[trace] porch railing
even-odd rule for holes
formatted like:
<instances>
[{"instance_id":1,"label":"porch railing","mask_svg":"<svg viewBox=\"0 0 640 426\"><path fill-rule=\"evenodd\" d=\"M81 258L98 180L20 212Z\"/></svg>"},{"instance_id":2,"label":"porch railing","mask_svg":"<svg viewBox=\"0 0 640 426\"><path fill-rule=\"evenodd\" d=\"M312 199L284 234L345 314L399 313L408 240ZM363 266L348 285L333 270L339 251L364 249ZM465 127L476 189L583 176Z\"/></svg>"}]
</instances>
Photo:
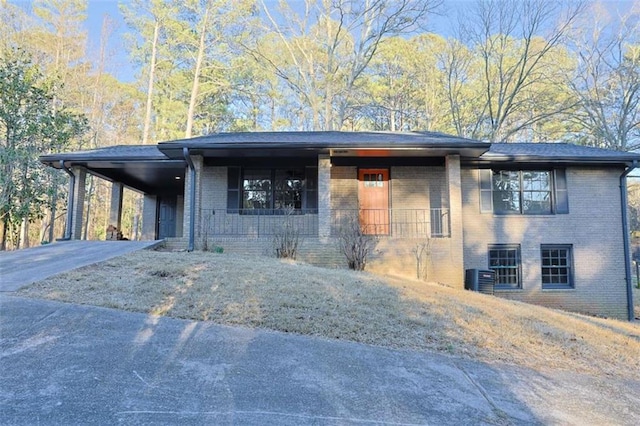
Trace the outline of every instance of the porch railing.
<instances>
[{"instance_id":1,"label":"porch railing","mask_svg":"<svg viewBox=\"0 0 640 426\"><path fill-rule=\"evenodd\" d=\"M357 218L364 233L375 235L388 236L404 238L422 238L429 237L438 238L450 236L450 220L448 208L421 209L341 209L332 211L332 235L339 235L340 229L351 221Z\"/></svg>"},{"instance_id":2,"label":"porch railing","mask_svg":"<svg viewBox=\"0 0 640 426\"><path fill-rule=\"evenodd\" d=\"M364 232L376 235L405 238L450 237L450 225L449 208L436 208L433 209L331 209L331 235L338 236L342 227L348 225L350 221L358 220ZM285 226L293 226L301 236L318 236L319 223L317 210L309 210L299 209L291 211L269 209L201 210L201 233L209 237L224 236L247 236L258 237L275 235Z\"/></svg>"},{"instance_id":3,"label":"porch railing","mask_svg":"<svg viewBox=\"0 0 640 426\"><path fill-rule=\"evenodd\" d=\"M250 236L255 237L276 235L285 225L293 226L300 236L318 236L318 219L317 210L298 209L293 211L276 209L237 209L231 210L217 209L215 210L202 210L201 217L202 232L210 237L221 236Z\"/></svg>"}]
</instances>

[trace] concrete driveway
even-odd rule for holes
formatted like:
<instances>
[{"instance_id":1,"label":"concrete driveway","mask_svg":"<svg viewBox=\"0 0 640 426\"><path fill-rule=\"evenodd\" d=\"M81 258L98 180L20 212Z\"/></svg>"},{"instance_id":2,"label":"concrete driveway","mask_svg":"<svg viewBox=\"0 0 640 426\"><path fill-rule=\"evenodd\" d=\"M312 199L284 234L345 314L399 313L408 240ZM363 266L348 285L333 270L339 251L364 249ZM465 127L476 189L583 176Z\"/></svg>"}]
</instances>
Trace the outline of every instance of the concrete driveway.
<instances>
[{"instance_id":1,"label":"concrete driveway","mask_svg":"<svg viewBox=\"0 0 640 426\"><path fill-rule=\"evenodd\" d=\"M5 252L0 252L0 292L14 291L33 282L39 281L53 275L126 254L133 251L152 248L163 241L74 241L61 242L20 250Z\"/></svg>"},{"instance_id":2,"label":"concrete driveway","mask_svg":"<svg viewBox=\"0 0 640 426\"><path fill-rule=\"evenodd\" d=\"M503 364L486 364L425 352L399 351L353 343L248 329L218 326L211 323L162 318L142 314L18 297L5 293L0 296L0 423L8 425L110 424L275 425L449 425L619 424L638 425L640 418L640 384L561 373L550 375Z\"/></svg>"},{"instance_id":3,"label":"concrete driveway","mask_svg":"<svg viewBox=\"0 0 640 426\"><path fill-rule=\"evenodd\" d=\"M400 351L352 343L257 330L219 326L212 323L163 318L115 310L18 297L10 291L51 275L154 245L158 242L66 242L0 255L0 425L118 424L327 425L360 425L471 424L475 425L596 424L640 425L640 382L604 377L594 377L559 371L549 374L503 364L489 364L424 352Z\"/></svg>"}]
</instances>

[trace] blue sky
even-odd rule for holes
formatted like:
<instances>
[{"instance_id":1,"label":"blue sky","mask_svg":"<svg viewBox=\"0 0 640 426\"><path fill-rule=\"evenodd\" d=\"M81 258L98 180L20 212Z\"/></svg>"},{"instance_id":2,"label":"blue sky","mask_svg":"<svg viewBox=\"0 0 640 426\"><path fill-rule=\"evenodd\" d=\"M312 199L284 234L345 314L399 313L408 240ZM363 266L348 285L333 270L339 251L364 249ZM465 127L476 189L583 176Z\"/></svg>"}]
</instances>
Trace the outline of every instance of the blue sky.
<instances>
[{"instance_id":1,"label":"blue sky","mask_svg":"<svg viewBox=\"0 0 640 426\"><path fill-rule=\"evenodd\" d=\"M124 34L127 29L117 3L127 2L124 0L89 0L88 17L85 24L89 37L88 52L91 58L93 51L97 57L103 16L107 14L113 19L115 26L110 42L110 48L113 66L109 71L122 81L132 81L135 76L135 66L129 59L124 38ZM446 16L433 18L429 28L438 33L446 35L451 26ZM610 10L616 9L627 10L634 0L609 0L604 2ZM451 9L464 8L472 4L475 0L445 0L445 7ZM264 0L268 4L277 4L277 0ZM302 3L304 0L293 0Z\"/></svg>"}]
</instances>

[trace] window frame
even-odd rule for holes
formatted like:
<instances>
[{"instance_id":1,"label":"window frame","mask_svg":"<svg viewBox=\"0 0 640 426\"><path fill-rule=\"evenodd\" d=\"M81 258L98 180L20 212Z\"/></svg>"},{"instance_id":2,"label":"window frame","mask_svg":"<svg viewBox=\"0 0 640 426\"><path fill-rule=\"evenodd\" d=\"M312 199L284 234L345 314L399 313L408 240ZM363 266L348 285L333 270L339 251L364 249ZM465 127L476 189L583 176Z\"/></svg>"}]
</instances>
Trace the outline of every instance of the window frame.
<instances>
[{"instance_id":1,"label":"window frame","mask_svg":"<svg viewBox=\"0 0 640 426\"><path fill-rule=\"evenodd\" d=\"M228 166L227 199L227 213L244 214L249 215L253 214L264 215L294 214L317 213L318 207L317 167L307 166L299 166L289 167L283 166L269 167L253 166ZM268 188L265 198L267 205L257 208L245 207L245 193L252 189L246 189L245 180L252 173L261 172L268 181ZM296 206L292 209L285 207L276 207L277 200L287 199L285 195L288 179L280 179L287 176L291 172L300 177L301 184L299 189L300 207Z\"/></svg>"},{"instance_id":2,"label":"window frame","mask_svg":"<svg viewBox=\"0 0 640 426\"><path fill-rule=\"evenodd\" d=\"M541 244L540 249L540 281L543 290L575 289L575 279L574 275L575 271L574 265L573 244ZM545 283L545 269L557 269L558 273L548 273L548 277L559 277L566 276L567 278L565 282L551 282ZM551 251L556 250L562 250L566 251L566 255L562 257L558 256L554 257L550 255L545 256L545 250ZM545 265L545 259L549 259L550 263L554 260L562 260L564 257L564 264L553 264ZM566 269L565 273L560 272L561 269Z\"/></svg>"},{"instance_id":3,"label":"window frame","mask_svg":"<svg viewBox=\"0 0 640 426\"><path fill-rule=\"evenodd\" d=\"M488 247L487 257L488 265L488 269L493 270L495 273L496 280L495 287L496 290L522 290L522 269L521 244L490 244ZM491 263L495 263L492 259L492 252L499 251L511 251L515 251L514 259L516 264L514 265L496 265ZM503 275L499 272L500 271L515 270L516 283L498 283L497 281ZM508 259L508 257L504 258L499 258L495 260L501 260Z\"/></svg>"},{"instance_id":4,"label":"window frame","mask_svg":"<svg viewBox=\"0 0 640 426\"><path fill-rule=\"evenodd\" d=\"M524 216L568 214L569 210L568 192L566 174L565 168L556 168L552 169L531 167L518 169L512 168L483 168L479 169L479 179L480 211L483 213L492 213L496 215L503 216L515 215ZM495 187L494 175L498 173L516 174L517 179L513 179L516 183L518 187L517 191L513 191L517 196L518 209L506 210L497 210L494 198L498 192ZM524 204L527 199L531 198L531 194L549 192L549 209L544 211L528 211L524 209ZM549 191L533 188L529 188L523 183L526 181L524 177L526 173L539 173L544 172L549 173ZM531 180L531 186L535 186L535 180Z\"/></svg>"}]
</instances>

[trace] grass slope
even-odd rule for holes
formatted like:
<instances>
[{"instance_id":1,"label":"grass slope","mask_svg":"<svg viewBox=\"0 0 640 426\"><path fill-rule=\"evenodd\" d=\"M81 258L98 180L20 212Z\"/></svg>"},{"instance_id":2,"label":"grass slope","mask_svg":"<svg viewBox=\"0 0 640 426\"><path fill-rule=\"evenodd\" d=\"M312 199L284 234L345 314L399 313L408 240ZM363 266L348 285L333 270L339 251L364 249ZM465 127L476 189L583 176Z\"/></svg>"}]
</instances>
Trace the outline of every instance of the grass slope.
<instances>
[{"instance_id":1,"label":"grass slope","mask_svg":"<svg viewBox=\"0 0 640 426\"><path fill-rule=\"evenodd\" d=\"M19 295L94 305L179 318L213 321L222 324L261 328L412 350L435 350L489 362L500 361L544 370L557 369L640 380L640 324L601 319L558 311L420 281L384 277L344 270L327 269L267 258L243 258L228 254L141 251L60 275L20 290Z\"/></svg>"}]
</instances>

